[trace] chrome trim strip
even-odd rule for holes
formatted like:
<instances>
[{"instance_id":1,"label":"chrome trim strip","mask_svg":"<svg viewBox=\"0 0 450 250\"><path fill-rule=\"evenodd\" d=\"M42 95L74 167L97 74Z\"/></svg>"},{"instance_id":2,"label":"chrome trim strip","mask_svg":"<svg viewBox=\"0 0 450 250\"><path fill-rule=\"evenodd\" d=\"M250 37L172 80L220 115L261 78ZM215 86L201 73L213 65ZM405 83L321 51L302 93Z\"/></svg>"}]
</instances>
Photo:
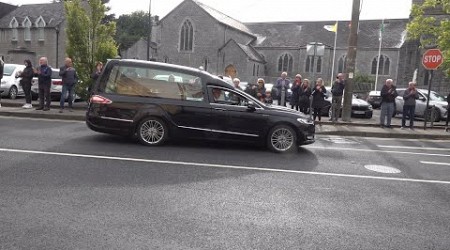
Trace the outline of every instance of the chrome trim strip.
<instances>
[{"instance_id":1,"label":"chrome trim strip","mask_svg":"<svg viewBox=\"0 0 450 250\"><path fill-rule=\"evenodd\" d=\"M135 121L131 120L124 119L109 117L102 116L100 117L101 119L110 120L124 122L132 123Z\"/></svg>"},{"instance_id":2,"label":"chrome trim strip","mask_svg":"<svg viewBox=\"0 0 450 250\"><path fill-rule=\"evenodd\" d=\"M217 133L230 134L235 135L239 135L253 137L259 137L259 135L254 134L250 134L235 132L227 131L215 130L199 128L190 127L182 126L178 126L178 128L188 129L202 131L212 132Z\"/></svg>"},{"instance_id":3,"label":"chrome trim strip","mask_svg":"<svg viewBox=\"0 0 450 250\"><path fill-rule=\"evenodd\" d=\"M236 132L226 131L216 130L212 130L212 132L219 133L227 134L238 135L246 136L251 137L259 137L259 135L253 134L249 134Z\"/></svg>"}]
</instances>

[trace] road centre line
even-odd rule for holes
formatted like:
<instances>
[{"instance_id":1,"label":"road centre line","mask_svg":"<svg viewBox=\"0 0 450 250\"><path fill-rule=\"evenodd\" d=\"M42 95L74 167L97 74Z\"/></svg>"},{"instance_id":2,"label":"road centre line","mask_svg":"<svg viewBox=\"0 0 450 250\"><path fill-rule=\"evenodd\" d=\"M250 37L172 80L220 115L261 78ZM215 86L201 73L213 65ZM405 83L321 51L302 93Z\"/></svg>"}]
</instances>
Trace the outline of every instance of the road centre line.
<instances>
[{"instance_id":1,"label":"road centre line","mask_svg":"<svg viewBox=\"0 0 450 250\"><path fill-rule=\"evenodd\" d=\"M421 161L420 162L420 163L430 165L437 165L450 166L450 163L437 162Z\"/></svg>"},{"instance_id":2,"label":"road centre line","mask_svg":"<svg viewBox=\"0 0 450 250\"><path fill-rule=\"evenodd\" d=\"M391 181L396 181L420 183L446 184L450 185L450 181L432 180L425 180L405 178L384 177L378 176L357 175L332 173L289 170L265 168L231 165L214 164L190 162L175 161L157 160L133 158L115 157L108 156L90 155L67 153L49 152L29 150L11 149L0 148L0 152L22 153L27 154L52 155L59 156L74 157L96 159L113 160L134 162L147 163L153 163L171 165L181 165L199 167L219 168L228 169L247 170L265 172L272 172L289 173L309 175L313 175L337 177L342 177L364 179L384 180Z\"/></svg>"},{"instance_id":3,"label":"road centre line","mask_svg":"<svg viewBox=\"0 0 450 250\"><path fill-rule=\"evenodd\" d=\"M444 151L448 151L450 154L450 148L441 148L423 147L416 147L404 146L400 146L382 145L377 145L377 147L384 148L404 149L410 149L423 150Z\"/></svg>"},{"instance_id":4,"label":"road centre line","mask_svg":"<svg viewBox=\"0 0 450 250\"><path fill-rule=\"evenodd\" d=\"M353 148L349 148L331 147L327 147L309 146L305 146L305 149L312 149L327 150L346 151L370 152L384 153L393 154L398 154L417 155L431 156L444 157L450 157L450 153L449 155L445 154L431 154L427 153L411 152L400 151L388 150L365 149Z\"/></svg>"}]
</instances>

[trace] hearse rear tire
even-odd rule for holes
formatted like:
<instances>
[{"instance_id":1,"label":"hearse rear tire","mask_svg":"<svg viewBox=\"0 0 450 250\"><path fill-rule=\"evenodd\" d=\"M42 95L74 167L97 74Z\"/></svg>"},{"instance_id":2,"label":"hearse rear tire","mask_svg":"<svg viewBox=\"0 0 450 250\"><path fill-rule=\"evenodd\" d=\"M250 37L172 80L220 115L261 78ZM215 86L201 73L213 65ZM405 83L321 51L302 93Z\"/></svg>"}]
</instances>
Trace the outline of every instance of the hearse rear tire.
<instances>
[{"instance_id":1,"label":"hearse rear tire","mask_svg":"<svg viewBox=\"0 0 450 250\"><path fill-rule=\"evenodd\" d=\"M154 117L150 117L143 119L140 123L137 128L137 136L140 143L147 146L158 146L163 144L167 140L168 136L168 130L166 125L161 119Z\"/></svg>"}]
</instances>

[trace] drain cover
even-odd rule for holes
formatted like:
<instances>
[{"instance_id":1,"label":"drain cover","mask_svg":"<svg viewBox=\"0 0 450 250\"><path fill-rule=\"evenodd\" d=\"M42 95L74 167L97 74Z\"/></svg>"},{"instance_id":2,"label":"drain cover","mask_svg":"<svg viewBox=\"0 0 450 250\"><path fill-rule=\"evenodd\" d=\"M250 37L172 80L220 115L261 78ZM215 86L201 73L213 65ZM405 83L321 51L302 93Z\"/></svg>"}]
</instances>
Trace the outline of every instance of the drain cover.
<instances>
[{"instance_id":1,"label":"drain cover","mask_svg":"<svg viewBox=\"0 0 450 250\"><path fill-rule=\"evenodd\" d=\"M401 171L399 169L391 167L379 165L366 165L365 168L369 170L381 173L389 173L394 174L401 173Z\"/></svg>"}]
</instances>

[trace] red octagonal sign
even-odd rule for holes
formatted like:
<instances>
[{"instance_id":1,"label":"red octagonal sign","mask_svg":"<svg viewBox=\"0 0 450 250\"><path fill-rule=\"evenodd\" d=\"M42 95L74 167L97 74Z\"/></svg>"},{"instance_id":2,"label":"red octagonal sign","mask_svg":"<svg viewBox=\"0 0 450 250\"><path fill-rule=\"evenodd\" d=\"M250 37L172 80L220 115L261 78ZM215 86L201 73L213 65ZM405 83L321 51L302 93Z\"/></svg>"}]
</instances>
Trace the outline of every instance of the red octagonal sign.
<instances>
[{"instance_id":1,"label":"red octagonal sign","mask_svg":"<svg viewBox=\"0 0 450 250\"><path fill-rule=\"evenodd\" d=\"M429 49L423 54L422 63L426 70L436 70L443 62L443 57L441 51L438 49Z\"/></svg>"}]
</instances>

